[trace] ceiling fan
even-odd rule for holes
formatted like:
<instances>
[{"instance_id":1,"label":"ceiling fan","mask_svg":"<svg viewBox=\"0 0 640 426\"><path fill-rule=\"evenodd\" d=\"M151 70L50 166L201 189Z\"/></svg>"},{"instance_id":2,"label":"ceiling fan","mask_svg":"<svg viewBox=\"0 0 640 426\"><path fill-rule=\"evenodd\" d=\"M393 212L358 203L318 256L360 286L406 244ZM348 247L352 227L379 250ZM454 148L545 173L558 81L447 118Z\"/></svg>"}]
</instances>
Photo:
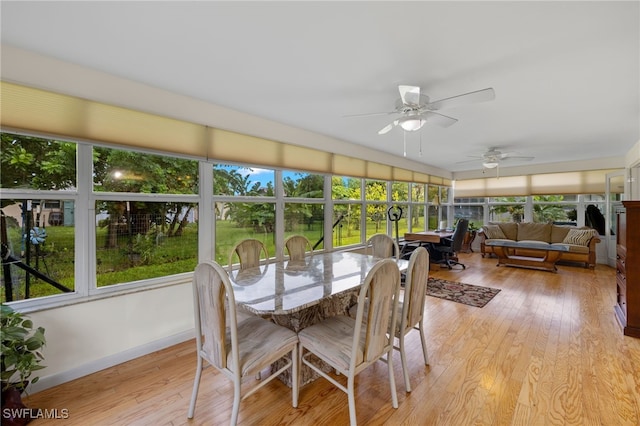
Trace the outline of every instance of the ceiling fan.
<instances>
[{"instance_id":1,"label":"ceiling fan","mask_svg":"<svg viewBox=\"0 0 640 426\"><path fill-rule=\"evenodd\" d=\"M430 102L429 97L421 93L420 86L398 85L400 97L396 102L394 111L374 113L350 115L349 117L361 116L386 115L399 114L401 116L378 131L380 135L387 133L396 126L400 126L404 131L416 131L423 127L424 123L433 123L443 127L448 127L456 123L457 119L440 113L435 111L467 104L488 101L495 99L495 93L493 88L488 88Z\"/></svg>"},{"instance_id":2,"label":"ceiling fan","mask_svg":"<svg viewBox=\"0 0 640 426\"><path fill-rule=\"evenodd\" d=\"M490 147L485 153L480 156L469 156L475 159L458 162L458 164L480 161L484 169L498 169L501 162L510 160L531 161L534 157L530 156L526 156L514 155L517 153L511 152L503 152L499 151L497 147Z\"/></svg>"}]
</instances>

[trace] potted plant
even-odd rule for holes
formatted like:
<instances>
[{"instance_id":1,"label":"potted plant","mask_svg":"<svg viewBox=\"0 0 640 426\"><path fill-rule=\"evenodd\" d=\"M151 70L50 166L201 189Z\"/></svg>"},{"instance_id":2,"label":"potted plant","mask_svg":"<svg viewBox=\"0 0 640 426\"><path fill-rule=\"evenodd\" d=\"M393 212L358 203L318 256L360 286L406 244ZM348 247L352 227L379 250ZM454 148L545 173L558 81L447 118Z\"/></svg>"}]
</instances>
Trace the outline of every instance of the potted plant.
<instances>
[{"instance_id":1,"label":"potted plant","mask_svg":"<svg viewBox=\"0 0 640 426\"><path fill-rule=\"evenodd\" d=\"M17 312L7 305L1 304L1 329L2 333L1 340L0 366L2 397L2 408L26 408L22 402L21 397L28 385L38 382L38 377L31 377L35 371L45 368L41 363L43 356L40 349L46 344L44 327L34 328L33 322L23 313ZM27 418L5 418L3 410L2 424L25 424L31 419Z\"/></svg>"}]
</instances>

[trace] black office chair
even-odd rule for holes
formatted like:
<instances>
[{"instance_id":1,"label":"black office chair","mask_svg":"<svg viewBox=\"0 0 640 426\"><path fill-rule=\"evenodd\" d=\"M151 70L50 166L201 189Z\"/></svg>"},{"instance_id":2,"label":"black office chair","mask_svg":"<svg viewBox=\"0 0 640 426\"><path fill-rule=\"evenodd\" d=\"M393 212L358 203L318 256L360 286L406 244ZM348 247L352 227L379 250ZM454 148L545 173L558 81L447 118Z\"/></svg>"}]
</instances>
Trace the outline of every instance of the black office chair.
<instances>
[{"instance_id":1,"label":"black office chair","mask_svg":"<svg viewBox=\"0 0 640 426\"><path fill-rule=\"evenodd\" d=\"M467 267L453 258L457 252L461 250L465 235L468 229L468 220L464 219L459 219L452 237L442 239L440 244L433 247L438 253L442 255L442 259L438 263L445 265L451 270L455 265L460 265L464 269Z\"/></svg>"}]
</instances>

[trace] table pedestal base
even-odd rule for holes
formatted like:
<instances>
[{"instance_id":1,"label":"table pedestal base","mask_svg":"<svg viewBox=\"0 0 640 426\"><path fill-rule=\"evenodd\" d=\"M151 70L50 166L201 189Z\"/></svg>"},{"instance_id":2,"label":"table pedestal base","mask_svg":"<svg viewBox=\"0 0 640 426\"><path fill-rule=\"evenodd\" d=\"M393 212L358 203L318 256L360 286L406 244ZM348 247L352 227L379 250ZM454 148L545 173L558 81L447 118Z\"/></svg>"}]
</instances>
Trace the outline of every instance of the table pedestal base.
<instances>
[{"instance_id":1,"label":"table pedestal base","mask_svg":"<svg viewBox=\"0 0 640 426\"><path fill-rule=\"evenodd\" d=\"M358 290L354 290L343 293L337 294L327 299L323 299L320 303L290 314L283 315L271 314L271 319L274 323L288 328L296 332L315 324L326 318L339 315L348 315L349 308L355 304L357 300ZM302 386L313 381L319 377L317 373L307 366L302 364L299 371L300 377L300 385ZM285 370L278 378L289 387L291 387L291 370ZM334 368L323 362L314 360L315 364L321 366L322 371L327 372L331 372ZM272 366L272 371L276 371L287 362L284 360L278 360Z\"/></svg>"},{"instance_id":2,"label":"table pedestal base","mask_svg":"<svg viewBox=\"0 0 640 426\"><path fill-rule=\"evenodd\" d=\"M560 258L562 253L561 251L549 250L543 248L537 249L527 248L527 250L537 250L545 252L545 257L540 258L513 255L514 250L513 248L494 245L493 248L495 253L498 258L498 262L497 266L503 265L508 266L517 266L547 270L551 272L557 272L556 263Z\"/></svg>"}]
</instances>

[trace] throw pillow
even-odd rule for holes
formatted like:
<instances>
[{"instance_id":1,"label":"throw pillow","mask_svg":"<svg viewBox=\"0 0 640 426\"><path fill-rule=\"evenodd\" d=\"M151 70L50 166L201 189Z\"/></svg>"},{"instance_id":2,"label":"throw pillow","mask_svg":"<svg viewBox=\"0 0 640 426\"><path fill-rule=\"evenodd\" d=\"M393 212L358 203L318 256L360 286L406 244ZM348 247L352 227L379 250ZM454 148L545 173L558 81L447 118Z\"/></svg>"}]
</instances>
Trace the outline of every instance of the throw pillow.
<instances>
[{"instance_id":1,"label":"throw pillow","mask_svg":"<svg viewBox=\"0 0 640 426\"><path fill-rule=\"evenodd\" d=\"M594 234L592 229L580 230L574 229L570 229L563 241L564 244L571 244L576 245L587 246Z\"/></svg>"},{"instance_id":2,"label":"throw pillow","mask_svg":"<svg viewBox=\"0 0 640 426\"><path fill-rule=\"evenodd\" d=\"M484 225L483 227L484 235L485 233L487 239L506 239L506 237L503 232L498 225Z\"/></svg>"},{"instance_id":3,"label":"throw pillow","mask_svg":"<svg viewBox=\"0 0 640 426\"><path fill-rule=\"evenodd\" d=\"M506 238L507 239L516 241L517 239L518 228L517 227L518 224L515 222L499 222L497 224L502 231Z\"/></svg>"}]
</instances>

